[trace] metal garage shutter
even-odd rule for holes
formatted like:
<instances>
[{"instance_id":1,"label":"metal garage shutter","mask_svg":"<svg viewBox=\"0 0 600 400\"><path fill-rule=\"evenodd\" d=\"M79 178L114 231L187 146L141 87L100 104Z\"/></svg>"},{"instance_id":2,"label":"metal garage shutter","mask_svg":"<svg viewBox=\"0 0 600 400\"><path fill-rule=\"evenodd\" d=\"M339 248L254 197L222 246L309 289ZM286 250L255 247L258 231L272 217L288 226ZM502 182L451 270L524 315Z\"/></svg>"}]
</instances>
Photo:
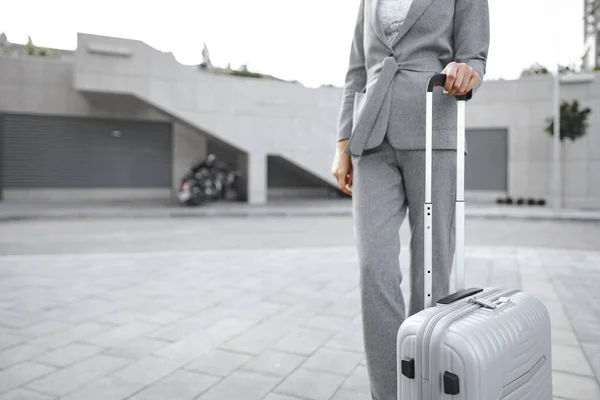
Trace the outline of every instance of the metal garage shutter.
<instances>
[{"instance_id":1,"label":"metal garage shutter","mask_svg":"<svg viewBox=\"0 0 600 400\"><path fill-rule=\"evenodd\" d=\"M172 141L171 124L165 123L48 116L28 115L10 115L5 114L3 118L3 174L4 188L95 188L108 187L153 188L171 187L172 156Z\"/></svg>"},{"instance_id":2,"label":"metal garage shutter","mask_svg":"<svg viewBox=\"0 0 600 400\"><path fill-rule=\"evenodd\" d=\"M468 153L466 159L466 167L465 190L507 192L507 184L508 136L506 130L494 129L495 130L467 130L466 135Z\"/></svg>"}]
</instances>

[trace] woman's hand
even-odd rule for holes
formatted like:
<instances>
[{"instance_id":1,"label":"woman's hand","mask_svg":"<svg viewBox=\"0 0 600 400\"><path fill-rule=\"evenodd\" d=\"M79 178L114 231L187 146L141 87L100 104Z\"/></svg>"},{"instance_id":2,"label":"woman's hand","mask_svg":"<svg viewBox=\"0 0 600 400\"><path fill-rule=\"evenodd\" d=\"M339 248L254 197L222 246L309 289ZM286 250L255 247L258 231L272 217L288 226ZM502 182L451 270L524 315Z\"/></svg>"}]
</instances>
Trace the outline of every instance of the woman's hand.
<instances>
[{"instance_id":1,"label":"woman's hand","mask_svg":"<svg viewBox=\"0 0 600 400\"><path fill-rule=\"evenodd\" d=\"M332 166L332 172L338 182L338 186L340 190L349 195L352 195L352 165L351 158L348 154L344 153L344 148L346 147L348 140L342 140L337 142L336 150Z\"/></svg>"},{"instance_id":2,"label":"woman's hand","mask_svg":"<svg viewBox=\"0 0 600 400\"><path fill-rule=\"evenodd\" d=\"M446 74L446 81L444 87L444 93L451 95L464 95L473 89L479 80L479 75L468 64L452 62L443 69L442 73Z\"/></svg>"}]
</instances>

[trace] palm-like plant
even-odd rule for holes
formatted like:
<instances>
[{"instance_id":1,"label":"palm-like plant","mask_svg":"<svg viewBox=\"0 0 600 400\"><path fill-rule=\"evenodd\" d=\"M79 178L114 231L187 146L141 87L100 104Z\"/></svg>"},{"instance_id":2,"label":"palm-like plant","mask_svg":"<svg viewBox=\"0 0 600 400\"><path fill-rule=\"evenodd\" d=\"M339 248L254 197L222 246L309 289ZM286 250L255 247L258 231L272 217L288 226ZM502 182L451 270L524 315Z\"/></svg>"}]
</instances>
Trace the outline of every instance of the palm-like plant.
<instances>
[{"instance_id":1,"label":"palm-like plant","mask_svg":"<svg viewBox=\"0 0 600 400\"><path fill-rule=\"evenodd\" d=\"M588 117L591 112L590 108L580 109L580 104L578 100L574 100L570 103L566 101L561 101L560 112L560 140L570 139L573 142L585 135L588 127ZM554 118L550 117L546 119L548 124L544 131L553 136L554 134Z\"/></svg>"}]
</instances>

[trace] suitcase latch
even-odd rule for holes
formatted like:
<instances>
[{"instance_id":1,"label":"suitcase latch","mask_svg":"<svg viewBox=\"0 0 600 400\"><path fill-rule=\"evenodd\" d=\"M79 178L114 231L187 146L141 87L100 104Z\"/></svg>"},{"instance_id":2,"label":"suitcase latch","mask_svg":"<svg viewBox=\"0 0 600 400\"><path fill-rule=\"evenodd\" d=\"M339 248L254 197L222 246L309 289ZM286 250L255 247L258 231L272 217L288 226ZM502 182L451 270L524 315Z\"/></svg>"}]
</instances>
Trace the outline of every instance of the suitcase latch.
<instances>
[{"instance_id":1,"label":"suitcase latch","mask_svg":"<svg viewBox=\"0 0 600 400\"><path fill-rule=\"evenodd\" d=\"M468 300L468 303L481 305L482 307L491 309L495 309L504 304L510 303L510 299L506 297L500 297L497 301L493 302L483 299L474 297Z\"/></svg>"}]
</instances>

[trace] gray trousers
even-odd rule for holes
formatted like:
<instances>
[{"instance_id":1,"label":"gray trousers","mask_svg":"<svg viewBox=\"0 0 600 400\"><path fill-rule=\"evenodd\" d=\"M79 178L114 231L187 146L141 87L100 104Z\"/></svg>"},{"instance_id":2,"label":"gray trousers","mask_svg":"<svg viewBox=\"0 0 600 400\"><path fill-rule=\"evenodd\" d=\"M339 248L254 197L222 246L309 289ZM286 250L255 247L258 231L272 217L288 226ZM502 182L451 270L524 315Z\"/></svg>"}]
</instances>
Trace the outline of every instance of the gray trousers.
<instances>
[{"instance_id":1,"label":"gray trousers","mask_svg":"<svg viewBox=\"0 0 600 400\"><path fill-rule=\"evenodd\" d=\"M397 400L397 374L396 341L398 330L406 316L405 300L400 287L402 278L399 262L400 246L399 230L408 210L411 235L410 295L408 314L412 315L424 309L423 292L424 234L425 150L396 150L385 140L382 145L358 157L353 157L353 209L355 234L360 267L360 280L363 332L367 366L373 398L377 400ZM433 215L433 302L449 294L449 283L454 254L454 209L456 194L456 150L435 150L433 154L432 191Z\"/></svg>"}]
</instances>

